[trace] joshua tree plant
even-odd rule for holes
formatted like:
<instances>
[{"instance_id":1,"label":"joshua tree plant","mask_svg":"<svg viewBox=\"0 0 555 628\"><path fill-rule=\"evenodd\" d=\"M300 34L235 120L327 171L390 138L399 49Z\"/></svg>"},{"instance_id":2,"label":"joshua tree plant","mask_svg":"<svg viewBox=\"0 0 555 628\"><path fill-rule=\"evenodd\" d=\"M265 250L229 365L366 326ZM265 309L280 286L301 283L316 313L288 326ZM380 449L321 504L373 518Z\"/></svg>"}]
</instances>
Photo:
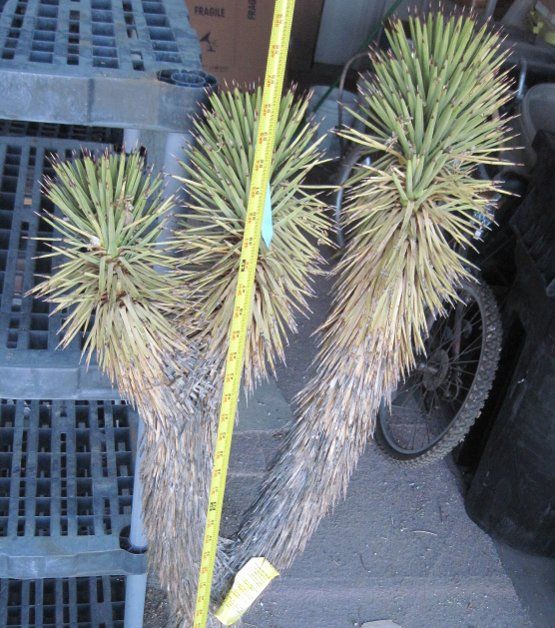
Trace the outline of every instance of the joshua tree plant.
<instances>
[{"instance_id":1,"label":"joshua tree plant","mask_svg":"<svg viewBox=\"0 0 555 628\"><path fill-rule=\"evenodd\" d=\"M477 28L470 18L429 15L427 19L409 18L410 42L400 21L394 21L388 30L389 50L372 54L373 75L362 83L360 110L351 112L364 126L364 131L348 130L344 136L378 155L371 167L360 166L351 181L350 199L344 219L349 240L343 257L337 267L333 306L321 330L321 343L313 377L298 396L296 419L284 441L282 452L267 476L259 496L244 521L229 557L235 571L253 556L266 556L278 569L285 568L304 547L322 518L346 491L350 476L373 431L376 413L383 399L387 402L405 373L414 365L416 353L423 348L428 312L438 316L456 297L456 288L469 277L468 266L458 250L471 244L478 212L487 212L488 196L495 185L472 177L477 164L498 163L497 155L507 139L506 123L497 113L510 96L497 34L490 33L488 24Z\"/></svg>"},{"instance_id":2,"label":"joshua tree plant","mask_svg":"<svg viewBox=\"0 0 555 628\"><path fill-rule=\"evenodd\" d=\"M163 583L170 593L171 605L179 622L190 626L194 602L206 511L225 355L237 277L262 90L243 92L235 89L211 95L202 116L195 122L194 143L181 180L189 197L185 214L174 235L185 280L192 297L193 308L199 315L197 341L202 348L202 363L196 377L205 383L199 385L210 393L197 396L196 410L186 428L168 426L163 436L145 447L144 463L160 478L156 485L145 478L147 500L158 501L159 507L146 507L148 538L164 539L153 548ZM252 319L249 330L244 379L248 391L259 379L266 378L283 355L283 348L289 334L296 331L296 317L307 312L313 276L322 271L318 244L328 241L324 205L316 191L306 184L307 176L320 160L314 127L304 121L308 99L296 98L290 90L284 96L281 104L271 171L270 190L273 209L273 237L270 246L262 243L257 269ZM180 497L170 504L161 503L165 496L173 493ZM170 442L166 456L159 454Z\"/></svg>"},{"instance_id":3,"label":"joshua tree plant","mask_svg":"<svg viewBox=\"0 0 555 628\"><path fill-rule=\"evenodd\" d=\"M188 430L193 431L196 414L204 399L209 399L210 383L206 375L201 345L195 338L194 320L188 308L190 298L170 245L161 241L168 215L174 204L174 198L163 198L162 178L149 176L142 155L135 152L130 154L104 154L98 157L86 154L69 162L54 162L54 179L46 181L45 192L59 211L45 217L58 235L51 238L52 254L58 261L53 274L35 288L34 292L55 302L58 310L67 309L68 317L62 329L62 346L66 346L77 334L85 333L84 354L88 362L95 352L100 368L108 374L124 398L137 405L145 425L144 448L147 455L141 471L145 488L145 520L151 552L155 560L150 562L164 577L171 569L156 559L164 558L169 562L179 551L186 561L189 538L185 532L176 539L166 555L168 537L156 537L157 518L178 524L182 507L179 498L199 499L193 491L188 495L185 487L198 485L198 479L174 475L170 480L163 476L167 457L181 460L179 452L187 447Z\"/></svg>"},{"instance_id":4,"label":"joshua tree plant","mask_svg":"<svg viewBox=\"0 0 555 628\"><path fill-rule=\"evenodd\" d=\"M64 260L52 277L38 287L36 292L75 312L65 333L75 336L101 315L107 323L123 318L123 324L98 326L87 341L88 352L97 351L101 368L110 372L125 397L137 404L145 425L142 461L145 527L149 544L149 559L169 597L173 624L191 626L206 511L222 373L239 260L262 90L241 93L238 89L211 95L202 117L195 121L194 141L182 180L191 200L170 245L155 244L162 232L164 217L172 202L158 198L159 181L147 182L139 155L86 158L70 164L55 164L56 179L47 185L47 192L64 216L49 218L64 238L53 243L54 253ZM245 373L248 390L281 360L288 333L296 331L295 317L307 312L312 278L322 270L318 244L327 240L326 218L318 190L308 186L305 179L320 159L314 128L304 120L308 100L287 92L281 104L270 184L273 213L273 240L260 251ZM135 374L137 361L130 348L142 338L118 309L128 301L142 312L152 309L153 327L145 315L141 319L149 345L141 345L140 357L148 360L151 351L153 364ZM118 225L122 234L112 250L97 233L96 222L106 223L106 233L112 238L111 224ZM107 267L114 273L121 265L129 286L130 299L123 299L119 282L105 277ZM131 253L138 260L137 275L128 268ZM91 248L100 246L98 262L91 264ZM219 552L217 569L222 573L225 555ZM133 221L120 213L136 208ZM155 390L153 401L144 391Z\"/></svg>"}]
</instances>

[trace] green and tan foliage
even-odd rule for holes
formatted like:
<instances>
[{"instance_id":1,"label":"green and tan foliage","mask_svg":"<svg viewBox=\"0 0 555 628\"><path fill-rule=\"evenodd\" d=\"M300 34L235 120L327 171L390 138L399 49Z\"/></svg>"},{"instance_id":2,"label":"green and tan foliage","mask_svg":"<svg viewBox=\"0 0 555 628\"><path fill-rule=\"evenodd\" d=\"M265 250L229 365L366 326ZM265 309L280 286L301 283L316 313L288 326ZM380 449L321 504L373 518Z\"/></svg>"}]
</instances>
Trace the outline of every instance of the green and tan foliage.
<instances>
[{"instance_id":1,"label":"green and tan foliage","mask_svg":"<svg viewBox=\"0 0 555 628\"><path fill-rule=\"evenodd\" d=\"M262 491L240 531L231 558L236 569L252 556L265 556L280 569L286 567L303 548L324 515L346 491L349 478L373 431L375 415L383 399L387 401L422 346L428 312L439 313L455 296L456 288L469 273L459 250L470 245L477 221L476 212L484 212L493 182L476 180L473 175L476 164L496 163L507 138L505 122L497 113L510 96L497 34L490 33L488 24L478 28L470 18L430 15L425 19L413 17L409 20L410 42L400 21L395 21L388 30L390 51L372 54L373 75L362 84L360 109L354 112L365 128L360 131L352 129L344 135L374 155L372 167L360 166L348 183L350 194L344 221L349 243L337 268L333 307L321 331L321 343L314 376L298 397L297 419L286 437L281 454L265 480Z\"/></svg>"},{"instance_id":2,"label":"green and tan foliage","mask_svg":"<svg viewBox=\"0 0 555 628\"><path fill-rule=\"evenodd\" d=\"M374 76L362 82L360 111L354 113L365 127L363 131L349 130L343 135L379 156L371 168L360 166L349 184L353 189L343 217L350 241L347 252L338 269L339 274L337 306L327 324L325 337L331 333L334 350L361 345L369 329L391 331L390 337L381 333L380 351L388 355L397 355L403 371L414 364L414 350L422 349L428 311L439 313L455 296L456 288L468 274L464 253L480 223L480 214L490 213L490 194L495 188L491 181L477 179L474 171L478 164L499 163L498 153L506 144L507 130L498 110L511 98L502 64L507 55L499 50L497 36L491 34L486 24L478 30L471 19L428 15L426 22L415 18L409 20L411 47L400 21L393 24L388 33L390 52L374 56ZM386 389L397 384L398 368L391 368L392 380L386 379ZM337 319L350 321L344 333L338 333ZM392 320L403 321L400 329L389 328Z\"/></svg>"},{"instance_id":3,"label":"green and tan foliage","mask_svg":"<svg viewBox=\"0 0 555 628\"><path fill-rule=\"evenodd\" d=\"M190 197L186 226L175 234L184 264L187 283L195 295L197 306L203 317L203 329L215 354L224 357L231 318L253 159L258 117L262 98L261 88L246 93L234 89L211 95L203 116L195 122L195 144L186 163L182 164L185 174L181 180ZM317 245L327 241L327 226L323 211L325 206L318 193L306 183L307 175L320 161L315 127L305 122L308 99L295 97L294 91L287 91L281 102L270 181L274 231L270 248L262 241L256 275L256 287L245 364L245 383L248 390L282 359L288 334L297 331L296 316L308 314L307 298L313 295L311 280L320 271L321 259Z\"/></svg>"},{"instance_id":4,"label":"green and tan foliage","mask_svg":"<svg viewBox=\"0 0 555 628\"><path fill-rule=\"evenodd\" d=\"M100 367L119 388L123 396L135 402L163 379L164 357L184 343L170 319L184 310L182 284L175 269L174 258L165 253L159 241L164 228L164 222L174 200L162 197L162 179L152 177L146 172L143 158L136 152L129 155L106 153L96 158L88 153L69 162L53 162L55 179L46 182L45 193L60 212L45 216L57 235L51 239L52 255L59 262L53 274L32 291L56 304L56 311L67 310L68 314L62 329L61 347L67 346L74 337L87 331L83 351L87 361L96 353ZM155 398L149 394L150 403Z\"/></svg>"}]
</instances>

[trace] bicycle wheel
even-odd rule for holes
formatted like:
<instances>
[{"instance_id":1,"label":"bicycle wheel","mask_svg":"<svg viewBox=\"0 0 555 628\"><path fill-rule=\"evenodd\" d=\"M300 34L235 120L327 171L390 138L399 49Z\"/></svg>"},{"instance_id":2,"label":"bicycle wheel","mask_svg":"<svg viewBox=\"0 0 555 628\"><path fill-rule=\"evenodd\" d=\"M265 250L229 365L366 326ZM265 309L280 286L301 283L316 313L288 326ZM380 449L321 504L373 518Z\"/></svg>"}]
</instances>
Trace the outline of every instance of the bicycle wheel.
<instances>
[{"instance_id":1,"label":"bicycle wheel","mask_svg":"<svg viewBox=\"0 0 555 628\"><path fill-rule=\"evenodd\" d=\"M384 403L378 414L375 433L375 441L382 451L400 463L417 466L427 464L442 458L463 440L479 415L491 389L498 364L501 345L501 323L495 299L488 285L476 282L464 285L459 292L460 301L444 316L434 320L426 344L426 353L417 357L417 365L407 376L396 392L389 408Z\"/></svg>"}]
</instances>

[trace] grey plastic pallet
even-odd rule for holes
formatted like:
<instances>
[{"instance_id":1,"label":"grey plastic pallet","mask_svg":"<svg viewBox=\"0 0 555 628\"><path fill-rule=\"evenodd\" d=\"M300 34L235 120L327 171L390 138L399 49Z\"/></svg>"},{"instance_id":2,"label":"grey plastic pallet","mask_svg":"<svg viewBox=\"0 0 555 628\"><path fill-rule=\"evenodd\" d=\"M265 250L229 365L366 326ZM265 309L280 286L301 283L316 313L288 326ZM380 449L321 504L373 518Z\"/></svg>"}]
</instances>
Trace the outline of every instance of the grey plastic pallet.
<instances>
[{"instance_id":1,"label":"grey plastic pallet","mask_svg":"<svg viewBox=\"0 0 555 628\"><path fill-rule=\"evenodd\" d=\"M0 580L0 627L35 628L58 628L62 627L75 628L118 628L124 626L125 602L125 578L116 576L99 576L87 578L67 578L36 580Z\"/></svg>"},{"instance_id":2,"label":"grey plastic pallet","mask_svg":"<svg viewBox=\"0 0 555 628\"><path fill-rule=\"evenodd\" d=\"M21 579L105 575L140 574L146 572L146 556L141 553L133 553L125 549L131 521L137 424L137 415L122 401L19 401L1 400L0 405L0 577Z\"/></svg>"},{"instance_id":3,"label":"grey plastic pallet","mask_svg":"<svg viewBox=\"0 0 555 628\"><path fill-rule=\"evenodd\" d=\"M54 209L41 192L41 183L45 174L52 174L49 159L52 155L70 158L73 152L85 147L92 151L104 150L108 141L118 140L113 132L82 128L61 128L54 125L23 125L5 123L0 125L0 131L5 130L36 133L34 137L24 135L0 138L0 398L118 398L116 393L94 363L88 368L80 362L81 340L77 339L64 351L56 349L60 339L58 334L63 318L62 314L49 316L53 307L41 300L25 296L28 290L52 271L52 259L35 259L49 250L47 244L31 239L36 236L52 237L52 229L41 216ZM44 137L54 132L82 138L78 140ZM91 136L102 141L90 141Z\"/></svg>"},{"instance_id":4,"label":"grey plastic pallet","mask_svg":"<svg viewBox=\"0 0 555 628\"><path fill-rule=\"evenodd\" d=\"M189 22L184 0L0 0L0 83L4 90L0 102L0 118L162 131L182 133L189 125L188 117L202 98L205 87L213 83L214 79L201 71L199 40Z\"/></svg>"}]
</instances>

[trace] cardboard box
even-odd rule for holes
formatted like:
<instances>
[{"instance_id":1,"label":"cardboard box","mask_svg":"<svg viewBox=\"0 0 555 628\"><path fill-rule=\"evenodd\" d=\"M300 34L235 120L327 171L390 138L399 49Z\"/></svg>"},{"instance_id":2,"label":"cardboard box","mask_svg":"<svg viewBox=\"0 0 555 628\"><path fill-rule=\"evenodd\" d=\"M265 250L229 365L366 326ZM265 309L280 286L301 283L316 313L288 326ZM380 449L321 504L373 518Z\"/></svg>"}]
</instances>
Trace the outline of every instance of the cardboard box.
<instances>
[{"instance_id":1,"label":"cardboard box","mask_svg":"<svg viewBox=\"0 0 555 628\"><path fill-rule=\"evenodd\" d=\"M191 23L197 32L201 45L203 66L206 71L216 76L219 81L246 83L255 81L264 74L274 4L272 0L187 0Z\"/></svg>"},{"instance_id":2,"label":"cardboard box","mask_svg":"<svg viewBox=\"0 0 555 628\"><path fill-rule=\"evenodd\" d=\"M186 0L192 26L197 31L201 44L203 66L205 70L214 75L221 81L244 83L251 83L262 79L264 74L275 0ZM290 59L292 68L307 69L311 64L316 41L323 0L297 0L292 32Z\"/></svg>"}]
</instances>

